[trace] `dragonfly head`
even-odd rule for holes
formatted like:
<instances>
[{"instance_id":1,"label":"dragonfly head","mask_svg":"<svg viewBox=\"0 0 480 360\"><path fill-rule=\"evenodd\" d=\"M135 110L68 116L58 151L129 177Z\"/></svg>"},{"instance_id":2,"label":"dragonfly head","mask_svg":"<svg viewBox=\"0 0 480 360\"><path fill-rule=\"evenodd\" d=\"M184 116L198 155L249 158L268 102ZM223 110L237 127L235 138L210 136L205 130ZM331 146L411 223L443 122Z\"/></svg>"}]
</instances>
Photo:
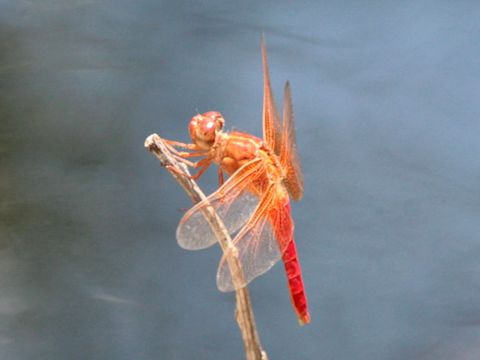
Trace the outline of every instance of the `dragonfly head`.
<instances>
[{"instance_id":1,"label":"dragonfly head","mask_svg":"<svg viewBox=\"0 0 480 360\"><path fill-rule=\"evenodd\" d=\"M202 148L208 150L215 142L217 133L223 129L224 123L224 119L222 115L218 112L214 111L210 111L202 114L198 114L192 118L189 124L189 132L193 143Z\"/></svg>"}]
</instances>

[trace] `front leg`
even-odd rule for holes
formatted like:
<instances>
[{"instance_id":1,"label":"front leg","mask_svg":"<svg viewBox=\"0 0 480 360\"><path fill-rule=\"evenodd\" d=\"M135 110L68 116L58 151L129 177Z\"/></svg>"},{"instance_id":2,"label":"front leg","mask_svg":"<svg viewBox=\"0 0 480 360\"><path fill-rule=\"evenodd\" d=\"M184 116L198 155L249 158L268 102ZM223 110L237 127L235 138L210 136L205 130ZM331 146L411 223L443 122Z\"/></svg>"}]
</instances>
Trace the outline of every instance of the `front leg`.
<instances>
[{"instance_id":1,"label":"front leg","mask_svg":"<svg viewBox=\"0 0 480 360\"><path fill-rule=\"evenodd\" d=\"M189 167L196 169L198 169L197 173L193 175L188 175L182 172L180 172L174 167L170 167L170 171L171 170L182 176L187 176L192 179L195 180L199 179L208 168L211 164L212 161L211 158L205 158L200 160L196 162L192 162L183 158L178 158L174 155L175 158L185 164Z\"/></svg>"},{"instance_id":2,"label":"front leg","mask_svg":"<svg viewBox=\"0 0 480 360\"><path fill-rule=\"evenodd\" d=\"M189 144L176 141L167 139L163 139L167 144L171 146L172 149L174 149L174 147L178 147L190 150L202 150L195 144L191 143Z\"/></svg>"},{"instance_id":3,"label":"front leg","mask_svg":"<svg viewBox=\"0 0 480 360\"><path fill-rule=\"evenodd\" d=\"M175 141L166 139L163 139L168 148L177 159L177 160L181 160L186 158L206 156L208 155L208 151L201 149L195 144L189 144ZM184 148L192 151L193 152L177 151L176 147ZM179 157L182 158L183 159L179 159ZM192 165L187 165L190 166Z\"/></svg>"},{"instance_id":4,"label":"front leg","mask_svg":"<svg viewBox=\"0 0 480 360\"><path fill-rule=\"evenodd\" d=\"M218 176L219 187L223 185L224 181L224 176L223 171L221 167L222 166L218 166L217 176Z\"/></svg>"},{"instance_id":5,"label":"front leg","mask_svg":"<svg viewBox=\"0 0 480 360\"><path fill-rule=\"evenodd\" d=\"M175 159L185 164L189 167L193 168L198 169L197 173L189 177L195 180L201 177L211 164L212 159L209 155L209 151L202 149L195 144L189 144L176 141L172 140L164 139L164 140L172 154ZM193 162L187 159L193 157L204 157L200 161ZM190 152L178 151L175 147L183 148L192 151Z\"/></svg>"}]
</instances>

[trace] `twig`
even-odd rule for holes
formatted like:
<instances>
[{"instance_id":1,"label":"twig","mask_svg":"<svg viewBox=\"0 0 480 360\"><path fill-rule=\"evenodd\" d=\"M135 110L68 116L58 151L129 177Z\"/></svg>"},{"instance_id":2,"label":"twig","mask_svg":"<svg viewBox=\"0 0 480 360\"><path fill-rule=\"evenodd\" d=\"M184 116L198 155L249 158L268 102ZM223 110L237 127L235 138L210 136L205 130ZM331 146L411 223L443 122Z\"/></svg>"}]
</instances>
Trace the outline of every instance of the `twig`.
<instances>
[{"instance_id":1,"label":"twig","mask_svg":"<svg viewBox=\"0 0 480 360\"><path fill-rule=\"evenodd\" d=\"M258 333L256 329L255 321L249 294L247 287L235 286L236 290L236 309L235 316L242 335L247 360L268 360L267 353L262 349ZM165 167L190 197L195 204L207 198L194 180L190 177L186 165L176 160L172 155L158 134L152 134L145 139L145 147L157 157L160 161L161 165ZM238 258L236 249L233 244L227 230L219 217L211 206L207 206L202 210L206 220L210 225L224 253L227 254L227 261L231 272L234 285L243 284L243 272Z\"/></svg>"}]
</instances>

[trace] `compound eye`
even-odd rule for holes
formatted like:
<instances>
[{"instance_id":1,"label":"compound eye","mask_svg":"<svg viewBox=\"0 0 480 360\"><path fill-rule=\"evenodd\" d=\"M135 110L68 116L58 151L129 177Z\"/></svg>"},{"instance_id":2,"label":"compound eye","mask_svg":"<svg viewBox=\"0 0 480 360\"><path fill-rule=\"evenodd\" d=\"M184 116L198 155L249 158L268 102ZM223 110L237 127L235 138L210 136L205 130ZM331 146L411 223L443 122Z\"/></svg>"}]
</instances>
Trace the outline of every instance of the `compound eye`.
<instances>
[{"instance_id":1,"label":"compound eye","mask_svg":"<svg viewBox=\"0 0 480 360\"><path fill-rule=\"evenodd\" d=\"M222 130L224 125L224 119L221 113L216 111L210 111L203 114L204 116L209 118L213 121L215 125L215 129L218 131Z\"/></svg>"},{"instance_id":2,"label":"compound eye","mask_svg":"<svg viewBox=\"0 0 480 360\"><path fill-rule=\"evenodd\" d=\"M204 120L198 130L201 134L200 135L204 141L210 141L214 139L215 137L216 129L216 125L215 121L209 118L204 118Z\"/></svg>"},{"instance_id":3,"label":"compound eye","mask_svg":"<svg viewBox=\"0 0 480 360\"><path fill-rule=\"evenodd\" d=\"M189 130L192 141L199 146L203 148L207 149L214 144L216 136L217 131L219 131L223 125L222 120L224 119L219 119L216 112L207 112L209 113L199 114L192 118L189 125Z\"/></svg>"}]
</instances>

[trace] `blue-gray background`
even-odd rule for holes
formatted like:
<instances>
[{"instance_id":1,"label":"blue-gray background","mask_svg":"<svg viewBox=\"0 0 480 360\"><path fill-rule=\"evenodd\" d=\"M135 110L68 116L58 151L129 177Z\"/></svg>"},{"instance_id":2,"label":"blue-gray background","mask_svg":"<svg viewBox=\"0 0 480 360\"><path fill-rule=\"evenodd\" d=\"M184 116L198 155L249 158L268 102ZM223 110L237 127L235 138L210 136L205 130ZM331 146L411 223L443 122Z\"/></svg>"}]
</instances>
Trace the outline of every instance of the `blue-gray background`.
<instances>
[{"instance_id":1,"label":"blue-gray background","mask_svg":"<svg viewBox=\"0 0 480 360\"><path fill-rule=\"evenodd\" d=\"M274 91L279 100L285 79L292 82L299 146L306 179L304 201L294 205L297 241L310 303L312 325L299 327L291 309L281 265L251 284L251 293L262 342L272 359L399 360L480 359L480 101L480 5L473 1L387 2L244 2L242 6L222 1L19 1L0 1L0 359L243 359L243 348L233 316L234 296L217 292L214 279L220 251L186 252L176 245L174 228L190 201L142 144L151 132L186 142L188 119L198 111L222 110L228 126L260 134L262 89L259 34L266 33ZM200 182L209 191L215 187L215 172Z\"/></svg>"}]
</instances>

